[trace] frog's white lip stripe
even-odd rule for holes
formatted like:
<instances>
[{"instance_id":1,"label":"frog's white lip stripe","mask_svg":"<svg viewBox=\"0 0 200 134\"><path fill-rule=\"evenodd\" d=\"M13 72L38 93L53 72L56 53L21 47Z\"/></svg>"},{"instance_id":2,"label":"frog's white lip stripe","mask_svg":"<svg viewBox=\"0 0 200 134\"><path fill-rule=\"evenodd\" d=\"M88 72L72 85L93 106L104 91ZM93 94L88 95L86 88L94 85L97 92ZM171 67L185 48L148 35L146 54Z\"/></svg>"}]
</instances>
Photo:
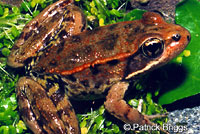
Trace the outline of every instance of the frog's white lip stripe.
<instances>
[{"instance_id":1,"label":"frog's white lip stripe","mask_svg":"<svg viewBox=\"0 0 200 134\"><path fill-rule=\"evenodd\" d=\"M125 79L128 79L135 76L148 70L154 66L155 65L159 64L163 59L163 58L158 59L160 60L150 62L146 67L141 70L139 70L128 75Z\"/></svg>"}]
</instances>

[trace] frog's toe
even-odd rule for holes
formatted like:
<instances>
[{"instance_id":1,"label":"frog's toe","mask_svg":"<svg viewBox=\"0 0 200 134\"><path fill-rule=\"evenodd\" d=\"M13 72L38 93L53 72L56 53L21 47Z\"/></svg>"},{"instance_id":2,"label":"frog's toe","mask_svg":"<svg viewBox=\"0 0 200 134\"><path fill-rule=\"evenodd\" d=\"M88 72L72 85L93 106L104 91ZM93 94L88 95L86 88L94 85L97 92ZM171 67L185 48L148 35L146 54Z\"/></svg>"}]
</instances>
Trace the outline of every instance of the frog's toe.
<instances>
[{"instance_id":1,"label":"frog's toe","mask_svg":"<svg viewBox=\"0 0 200 134\"><path fill-rule=\"evenodd\" d=\"M151 115L145 115L147 118L151 120L152 119L161 118L169 116L168 115L168 113L163 113L165 114L161 114Z\"/></svg>"}]
</instances>

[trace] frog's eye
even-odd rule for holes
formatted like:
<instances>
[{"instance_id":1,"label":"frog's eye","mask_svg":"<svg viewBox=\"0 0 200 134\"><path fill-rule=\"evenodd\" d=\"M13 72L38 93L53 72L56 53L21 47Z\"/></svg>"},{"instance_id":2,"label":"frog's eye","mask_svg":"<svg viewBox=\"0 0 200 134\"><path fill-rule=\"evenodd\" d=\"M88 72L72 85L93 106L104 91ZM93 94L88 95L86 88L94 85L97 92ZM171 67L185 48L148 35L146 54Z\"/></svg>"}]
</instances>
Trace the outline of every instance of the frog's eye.
<instances>
[{"instance_id":1,"label":"frog's eye","mask_svg":"<svg viewBox=\"0 0 200 134\"><path fill-rule=\"evenodd\" d=\"M159 56L163 53L164 48L164 44L163 40L156 38L151 38L147 40L146 40L141 47L142 51L144 55L150 58L155 58Z\"/></svg>"},{"instance_id":2,"label":"frog's eye","mask_svg":"<svg viewBox=\"0 0 200 134\"><path fill-rule=\"evenodd\" d=\"M173 40L175 41L179 41L181 37L181 35L179 34L174 34L172 37Z\"/></svg>"}]
</instances>

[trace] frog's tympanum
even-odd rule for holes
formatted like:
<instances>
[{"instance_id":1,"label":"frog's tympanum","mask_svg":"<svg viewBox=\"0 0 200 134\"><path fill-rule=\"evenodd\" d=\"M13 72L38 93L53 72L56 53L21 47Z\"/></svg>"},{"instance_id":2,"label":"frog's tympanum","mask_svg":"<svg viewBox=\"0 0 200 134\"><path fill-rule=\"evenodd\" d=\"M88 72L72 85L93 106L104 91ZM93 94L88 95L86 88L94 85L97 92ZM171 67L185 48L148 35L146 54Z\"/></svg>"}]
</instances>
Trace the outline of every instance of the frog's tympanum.
<instances>
[{"instance_id":1,"label":"frog's tympanum","mask_svg":"<svg viewBox=\"0 0 200 134\"><path fill-rule=\"evenodd\" d=\"M69 99L87 99L91 96L98 98L107 92L106 100L104 104L108 112L126 123L152 124L148 116L142 114L135 109L131 108L123 99L125 92L129 86L128 82L136 76L143 74L166 63L179 54L186 47L190 40L190 33L184 28L178 25L166 23L159 14L152 12L146 12L141 20L127 21L96 28L93 30L86 30L86 20L83 14L79 8L75 6L71 0L61 0L49 6L29 23L25 27L18 40L13 47L8 58L8 65L15 68L21 67L25 66L27 74L19 80L16 86L18 104L23 119L30 129L35 133L48 133L57 134L72 133L76 134L81 132L78 123L74 110L70 103Z\"/></svg>"}]
</instances>

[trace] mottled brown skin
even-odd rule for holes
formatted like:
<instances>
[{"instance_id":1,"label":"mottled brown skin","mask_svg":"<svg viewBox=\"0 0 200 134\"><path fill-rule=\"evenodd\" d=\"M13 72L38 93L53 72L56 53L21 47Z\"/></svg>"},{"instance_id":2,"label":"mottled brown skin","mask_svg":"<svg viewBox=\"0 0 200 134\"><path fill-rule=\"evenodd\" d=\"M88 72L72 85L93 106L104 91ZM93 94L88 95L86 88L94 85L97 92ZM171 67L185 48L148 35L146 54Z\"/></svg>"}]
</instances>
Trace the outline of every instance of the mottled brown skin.
<instances>
[{"instance_id":1,"label":"mottled brown skin","mask_svg":"<svg viewBox=\"0 0 200 134\"><path fill-rule=\"evenodd\" d=\"M190 33L185 29L180 26L173 24L169 24L165 22L160 15L152 12L146 12L141 20L122 22L102 27L97 28L91 31L84 31L86 22L82 14L78 8L73 6L71 1L61 0L50 6L26 26L19 39L14 46L8 60L8 64L13 67L21 67L28 63L27 68L29 72L27 76L20 78L16 86L19 109L22 114L22 118L31 130L35 133L70 133L76 134L81 132L73 108L70 103L69 99L91 99L91 96L98 98L103 96L106 91L108 91L105 104L105 108L113 115L126 123L153 124L149 119L149 116L143 115L136 110L127 105L123 99L125 91L128 89L129 81L136 76L163 65L176 56L186 47L190 39ZM58 18L58 23L52 22L53 18ZM62 17L63 9L69 9ZM57 15L49 16L54 10ZM38 41L40 45L36 48ZM41 18L46 15L46 19Z\"/></svg>"},{"instance_id":2,"label":"mottled brown skin","mask_svg":"<svg viewBox=\"0 0 200 134\"><path fill-rule=\"evenodd\" d=\"M73 5L73 0L59 0L59 1L46 8L37 16L25 26L19 38L12 48L10 56L9 55L7 64L10 66L15 67L15 68L24 66L27 59L32 57L36 55L35 54L52 45L51 41L56 39L58 35L62 38L67 38L72 35L79 33L85 30L86 26L86 22L85 17L79 8Z\"/></svg>"},{"instance_id":3,"label":"mottled brown skin","mask_svg":"<svg viewBox=\"0 0 200 134\"><path fill-rule=\"evenodd\" d=\"M82 92L100 94L106 89L118 81L124 79L129 78L131 74L143 69L152 63L156 63L153 67L138 73L137 75L153 69L156 67L166 63L182 51L188 42L187 35L189 39L190 34L183 28L177 25L166 23L157 13L145 13L142 20L140 20L118 23L115 24L97 28L92 31L86 31L70 37L59 43L60 45L52 47L46 50L44 54L40 56L32 67L32 71L41 74L52 74L61 75L62 79L67 83L67 87L69 91L70 96L78 95ZM153 37L162 39L165 44L165 49L161 57L154 58L150 58L144 55L139 49L145 40ZM176 34L180 34L182 39L177 42L171 38Z\"/></svg>"},{"instance_id":4,"label":"mottled brown skin","mask_svg":"<svg viewBox=\"0 0 200 134\"><path fill-rule=\"evenodd\" d=\"M52 94L49 91L48 95L42 86L40 85L35 81L29 77L22 77L18 82L16 89L17 89L17 96L20 112L22 115L22 117L31 130L35 133L44 133L46 132L50 134L54 134L79 133L79 128L75 113L69 101L67 96L63 91L61 88L57 89L57 91ZM56 97L61 97L59 98Z\"/></svg>"}]
</instances>

